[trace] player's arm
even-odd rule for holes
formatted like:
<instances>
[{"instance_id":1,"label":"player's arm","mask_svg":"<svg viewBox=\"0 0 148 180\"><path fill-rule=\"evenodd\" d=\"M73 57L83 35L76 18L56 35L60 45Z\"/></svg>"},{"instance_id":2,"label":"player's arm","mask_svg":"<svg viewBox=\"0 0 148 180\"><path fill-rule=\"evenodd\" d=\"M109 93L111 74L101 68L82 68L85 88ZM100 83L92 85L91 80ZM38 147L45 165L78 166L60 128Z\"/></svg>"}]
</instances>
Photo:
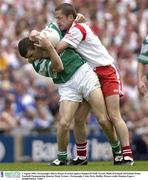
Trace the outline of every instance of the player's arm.
<instances>
[{"instance_id":1,"label":"player's arm","mask_svg":"<svg viewBox=\"0 0 148 180\"><path fill-rule=\"evenodd\" d=\"M137 73L137 78L138 82L137 86L138 84L138 89L141 95L144 95L146 91L146 87L145 83L143 79L144 73L144 64L140 62L138 62Z\"/></svg>"},{"instance_id":2,"label":"player's arm","mask_svg":"<svg viewBox=\"0 0 148 180\"><path fill-rule=\"evenodd\" d=\"M137 82L139 93L144 96L147 89L146 84L144 78L144 74L145 64L147 64L147 57L146 53L148 52L148 38L146 38L143 42L141 49L140 54L138 57L138 61L137 74Z\"/></svg>"},{"instance_id":3,"label":"player's arm","mask_svg":"<svg viewBox=\"0 0 148 180\"><path fill-rule=\"evenodd\" d=\"M53 46L48 49L48 50L51 62L52 63L51 66L53 72L59 72L64 70L63 64L61 59L57 53L54 47Z\"/></svg>"},{"instance_id":4,"label":"player's arm","mask_svg":"<svg viewBox=\"0 0 148 180\"><path fill-rule=\"evenodd\" d=\"M144 74L144 64L140 62L138 62L137 74L138 80L139 82L141 80Z\"/></svg>"},{"instance_id":5,"label":"player's arm","mask_svg":"<svg viewBox=\"0 0 148 180\"><path fill-rule=\"evenodd\" d=\"M70 46L70 44L68 44L68 43L64 41L60 41L57 46L56 49L57 53L59 54L64 51L64 50Z\"/></svg>"},{"instance_id":6,"label":"player's arm","mask_svg":"<svg viewBox=\"0 0 148 180\"><path fill-rule=\"evenodd\" d=\"M55 49L48 39L49 38L39 36L37 37L38 43L35 43L35 45L44 49L47 51L47 56L50 58L51 62L51 67L53 72L59 72L64 70L63 64L61 59L57 53Z\"/></svg>"},{"instance_id":7,"label":"player's arm","mask_svg":"<svg viewBox=\"0 0 148 180\"><path fill-rule=\"evenodd\" d=\"M60 53L65 49L68 47L71 47L75 49L77 48L81 41L85 40L86 36L86 31L82 25L78 24L77 24L73 27L71 27L64 37L59 43L56 48L57 52Z\"/></svg>"}]
</instances>

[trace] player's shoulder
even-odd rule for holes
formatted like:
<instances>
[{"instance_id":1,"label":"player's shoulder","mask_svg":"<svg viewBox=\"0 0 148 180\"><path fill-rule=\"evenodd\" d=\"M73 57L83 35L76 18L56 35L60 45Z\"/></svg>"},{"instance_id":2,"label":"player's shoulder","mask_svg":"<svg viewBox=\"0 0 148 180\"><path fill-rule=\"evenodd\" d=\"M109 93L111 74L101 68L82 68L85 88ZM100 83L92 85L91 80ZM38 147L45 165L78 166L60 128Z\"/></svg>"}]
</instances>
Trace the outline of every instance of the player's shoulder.
<instances>
[{"instance_id":1,"label":"player's shoulder","mask_svg":"<svg viewBox=\"0 0 148 180\"><path fill-rule=\"evenodd\" d=\"M58 25L55 23L53 22L51 22L46 25L49 27L56 26L58 29Z\"/></svg>"},{"instance_id":2,"label":"player's shoulder","mask_svg":"<svg viewBox=\"0 0 148 180\"><path fill-rule=\"evenodd\" d=\"M76 23L73 27L74 31L81 31L86 33L91 32L91 30L90 26L86 23Z\"/></svg>"},{"instance_id":3,"label":"player's shoulder","mask_svg":"<svg viewBox=\"0 0 148 180\"><path fill-rule=\"evenodd\" d=\"M90 24L83 22L85 23L76 23L86 29L91 27L88 25Z\"/></svg>"},{"instance_id":4,"label":"player's shoulder","mask_svg":"<svg viewBox=\"0 0 148 180\"><path fill-rule=\"evenodd\" d=\"M72 28L76 28L81 26L81 27L85 28L86 27L86 23L76 23L74 22L71 27Z\"/></svg>"}]
</instances>

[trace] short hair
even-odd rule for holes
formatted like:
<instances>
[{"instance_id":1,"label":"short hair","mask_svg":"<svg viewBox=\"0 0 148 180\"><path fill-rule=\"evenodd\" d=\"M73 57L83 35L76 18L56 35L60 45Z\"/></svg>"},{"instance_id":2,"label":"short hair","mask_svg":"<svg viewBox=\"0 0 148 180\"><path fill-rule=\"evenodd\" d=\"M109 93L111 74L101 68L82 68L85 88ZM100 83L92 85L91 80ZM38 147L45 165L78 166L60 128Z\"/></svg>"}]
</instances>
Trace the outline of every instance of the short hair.
<instances>
[{"instance_id":1,"label":"short hair","mask_svg":"<svg viewBox=\"0 0 148 180\"><path fill-rule=\"evenodd\" d=\"M21 39L18 44L18 50L21 56L26 58L28 51L29 50L36 48L35 47L33 41L31 41L28 37L24 37L26 38Z\"/></svg>"},{"instance_id":2,"label":"short hair","mask_svg":"<svg viewBox=\"0 0 148 180\"><path fill-rule=\"evenodd\" d=\"M61 4L55 8L55 11L61 10L64 15L66 16L73 15L73 16L75 19L77 15L76 10L74 7L73 5L72 7L72 4L67 3L63 3Z\"/></svg>"}]
</instances>

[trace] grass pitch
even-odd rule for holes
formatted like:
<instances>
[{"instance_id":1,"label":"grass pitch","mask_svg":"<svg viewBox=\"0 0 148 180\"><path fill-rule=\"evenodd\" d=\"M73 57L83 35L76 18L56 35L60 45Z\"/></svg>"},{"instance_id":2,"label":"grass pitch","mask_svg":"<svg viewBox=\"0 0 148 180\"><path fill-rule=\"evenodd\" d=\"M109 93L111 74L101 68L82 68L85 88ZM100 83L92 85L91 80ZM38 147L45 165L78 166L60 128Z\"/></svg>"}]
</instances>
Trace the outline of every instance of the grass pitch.
<instances>
[{"instance_id":1,"label":"grass pitch","mask_svg":"<svg viewBox=\"0 0 148 180\"><path fill-rule=\"evenodd\" d=\"M41 162L39 163L35 162L31 163L23 162L25 163L0 163L0 171L148 171L148 161L136 161L134 165L133 166L119 165L114 166L111 161L103 161L99 162L89 162L87 166L49 166L47 162L46 163Z\"/></svg>"}]
</instances>

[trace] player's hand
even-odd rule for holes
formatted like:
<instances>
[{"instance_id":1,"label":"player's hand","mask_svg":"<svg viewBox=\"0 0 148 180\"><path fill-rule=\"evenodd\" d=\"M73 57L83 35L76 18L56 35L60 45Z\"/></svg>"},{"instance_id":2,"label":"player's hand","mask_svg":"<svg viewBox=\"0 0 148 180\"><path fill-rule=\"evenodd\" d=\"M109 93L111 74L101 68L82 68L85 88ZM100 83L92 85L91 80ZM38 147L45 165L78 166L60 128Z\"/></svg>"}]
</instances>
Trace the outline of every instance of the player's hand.
<instances>
[{"instance_id":1,"label":"player's hand","mask_svg":"<svg viewBox=\"0 0 148 180\"><path fill-rule=\"evenodd\" d=\"M138 82L138 88L140 95L144 96L147 90L146 84L145 84L142 80Z\"/></svg>"},{"instance_id":2,"label":"player's hand","mask_svg":"<svg viewBox=\"0 0 148 180\"><path fill-rule=\"evenodd\" d=\"M29 36L29 39L32 41L37 41L37 38L40 34L40 32L36 30L32 30Z\"/></svg>"},{"instance_id":3,"label":"player's hand","mask_svg":"<svg viewBox=\"0 0 148 180\"><path fill-rule=\"evenodd\" d=\"M36 36L37 42L34 43L35 46L40 47L46 50L50 51L51 47L52 49L53 47L50 41L49 40L49 39L46 35L46 34L43 36L37 36L37 38Z\"/></svg>"},{"instance_id":4,"label":"player's hand","mask_svg":"<svg viewBox=\"0 0 148 180\"><path fill-rule=\"evenodd\" d=\"M75 20L76 23L85 23L86 21L86 19L84 15L80 13L78 13Z\"/></svg>"}]
</instances>

